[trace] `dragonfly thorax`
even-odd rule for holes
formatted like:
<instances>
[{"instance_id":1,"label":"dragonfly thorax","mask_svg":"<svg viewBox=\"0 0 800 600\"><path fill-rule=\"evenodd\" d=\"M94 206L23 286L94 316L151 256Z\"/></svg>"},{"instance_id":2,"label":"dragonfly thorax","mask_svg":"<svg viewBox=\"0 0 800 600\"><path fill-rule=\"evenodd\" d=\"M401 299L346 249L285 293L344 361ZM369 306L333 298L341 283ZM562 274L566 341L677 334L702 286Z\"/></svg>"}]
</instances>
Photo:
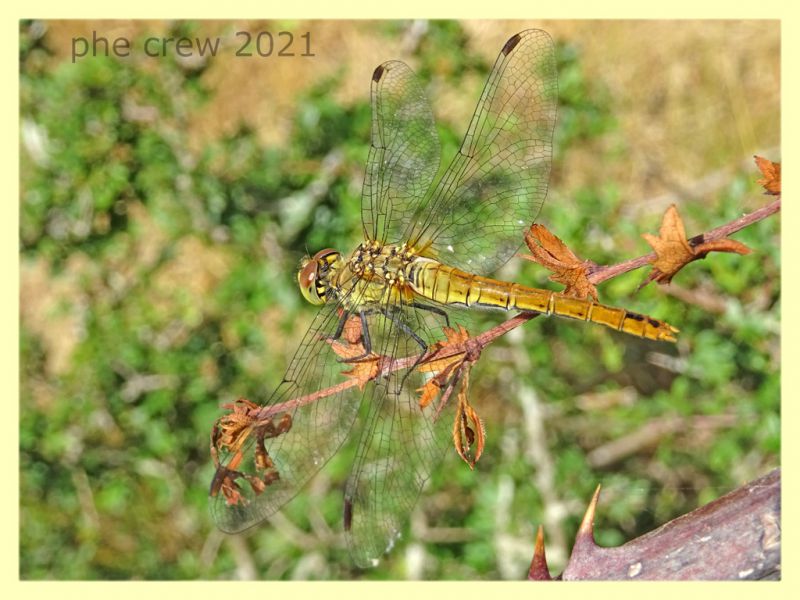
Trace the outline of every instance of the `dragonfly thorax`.
<instances>
[{"instance_id":1,"label":"dragonfly thorax","mask_svg":"<svg viewBox=\"0 0 800 600\"><path fill-rule=\"evenodd\" d=\"M375 241L361 243L349 257L344 268L332 283L335 290L351 290L349 300L339 296L350 309L369 304L396 304L400 298L410 299L410 272L418 255L405 244L381 244Z\"/></svg>"},{"instance_id":2,"label":"dragonfly thorax","mask_svg":"<svg viewBox=\"0 0 800 600\"><path fill-rule=\"evenodd\" d=\"M298 274L298 281L304 297L313 304L322 304L333 300L340 301L350 310L368 304L387 302L409 294L408 288L412 265L417 256L407 245L383 244L373 241L361 243L346 259L337 251L329 249L318 252L315 256L304 261Z\"/></svg>"}]
</instances>

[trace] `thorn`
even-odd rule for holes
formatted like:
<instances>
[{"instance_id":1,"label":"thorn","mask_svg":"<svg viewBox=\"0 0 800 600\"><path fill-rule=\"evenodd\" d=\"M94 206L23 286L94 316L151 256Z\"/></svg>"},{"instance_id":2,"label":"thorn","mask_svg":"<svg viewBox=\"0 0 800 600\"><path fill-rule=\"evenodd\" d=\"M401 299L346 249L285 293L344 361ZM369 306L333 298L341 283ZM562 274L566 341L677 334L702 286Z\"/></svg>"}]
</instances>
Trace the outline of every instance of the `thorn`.
<instances>
[{"instance_id":1,"label":"thorn","mask_svg":"<svg viewBox=\"0 0 800 600\"><path fill-rule=\"evenodd\" d=\"M528 576L528 580L552 580L547 563L546 559L544 542L543 527L539 525L536 538L534 553L529 570Z\"/></svg>"},{"instance_id":2,"label":"thorn","mask_svg":"<svg viewBox=\"0 0 800 600\"><path fill-rule=\"evenodd\" d=\"M584 515L580 526L567 564L560 578L567 580L575 579L577 573L585 577L585 573L594 573L590 578L603 578L596 572L595 567L600 559L607 550L597 545L594 538L594 522L601 486L598 485Z\"/></svg>"},{"instance_id":3,"label":"thorn","mask_svg":"<svg viewBox=\"0 0 800 600\"><path fill-rule=\"evenodd\" d=\"M581 525L577 534L575 544L573 548L573 554L577 550L582 549L586 550L590 548L597 547L593 535L593 529L596 509L601 487L599 483L596 489L584 515Z\"/></svg>"}]
</instances>

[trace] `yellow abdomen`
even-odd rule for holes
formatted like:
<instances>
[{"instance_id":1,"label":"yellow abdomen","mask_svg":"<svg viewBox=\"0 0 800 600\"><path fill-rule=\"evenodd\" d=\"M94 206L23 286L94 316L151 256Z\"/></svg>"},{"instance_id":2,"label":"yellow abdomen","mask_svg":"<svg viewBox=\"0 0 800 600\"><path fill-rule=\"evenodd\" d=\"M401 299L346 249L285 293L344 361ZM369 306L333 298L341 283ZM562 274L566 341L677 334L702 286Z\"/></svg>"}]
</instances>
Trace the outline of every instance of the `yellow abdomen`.
<instances>
[{"instance_id":1,"label":"yellow abdomen","mask_svg":"<svg viewBox=\"0 0 800 600\"><path fill-rule=\"evenodd\" d=\"M601 324L616 330L648 339L664 341L676 341L674 335L678 330L664 322L619 308L611 307L586 300L564 296L552 291L528 287L519 284L495 280L468 273L433 260L420 258L415 260L408 271L411 287L417 295L441 304L459 304L465 306L478 306L508 310L531 311L548 315L552 314Z\"/></svg>"}]
</instances>

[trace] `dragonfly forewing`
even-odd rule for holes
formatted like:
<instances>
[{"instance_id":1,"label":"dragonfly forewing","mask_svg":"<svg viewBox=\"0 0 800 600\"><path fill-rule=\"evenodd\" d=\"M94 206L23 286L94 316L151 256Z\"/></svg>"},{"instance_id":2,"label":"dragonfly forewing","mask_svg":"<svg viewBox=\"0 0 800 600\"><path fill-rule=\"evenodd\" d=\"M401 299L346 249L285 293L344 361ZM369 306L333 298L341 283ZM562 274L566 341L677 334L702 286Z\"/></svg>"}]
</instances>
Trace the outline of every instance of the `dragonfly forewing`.
<instances>
[{"instance_id":1,"label":"dragonfly forewing","mask_svg":"<svg viewBox=\"0 0 800 600\"><path fill-rule=\"evenodd\" d=\"M552 139L556 119L558 96L555 54L552 39L545 31L528 29L510 38L499 54L485 86L459 152L409 223L402 239L434 258L469 272L486 275L501 267L520 248L524 232L537 217L547 194L552 156Z\"/></svg>"},{"instance_id":2,"label":"dragonfly forewing","mask_svg":"<svg viewBox=\"0 0 800 600\"><path fill-rule=\"evenodd\" d=\"M415 211L420 211L422 201L431 186L440 164L440 143L430 105L420 82L408 66L400 61L389 61L379 66L373 73L371 90L372 110L371 146L364 180L362 196L362 215L365 238L382 242L397 242Z\"/></svg>"}]
</instances>

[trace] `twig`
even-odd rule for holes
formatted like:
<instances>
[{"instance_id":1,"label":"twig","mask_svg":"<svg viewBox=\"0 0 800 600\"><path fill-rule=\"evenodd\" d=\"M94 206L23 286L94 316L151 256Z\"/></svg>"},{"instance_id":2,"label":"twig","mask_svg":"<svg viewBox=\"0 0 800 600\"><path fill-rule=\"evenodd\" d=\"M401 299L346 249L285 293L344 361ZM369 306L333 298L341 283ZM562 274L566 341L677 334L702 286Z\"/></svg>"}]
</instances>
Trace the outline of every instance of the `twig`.
<instances>
[{"instance_id":1,"label":"twig","mask_svg":"<svg viewBox=\"0 0 800 600\"><path fill-rule=\"evenodd\" d=\"M498 338L528 321L541 316L541 313L519 313L513 317L478 335L456 344L448 344L436 350L430 350L421 360L418 355L394 359L387 357L378 357L380 367L375 377L385 377L391 373L412 366L415 362L419 366L430 362L471 352L480 351ZM774 201L766 206L707 232L695 236L688 240L690 245L695 246L705 242L722 239L779 211L780 207L780 196ZM257 419L268 419L277 414L294 410L358 385L360 381L356 377L329 387L285 402L264 406L253 416ZM648 264L657 256L654 252L649 254L613 265L595 267L588 277L594 285Z\"/></svg>"},{"instance_id":2,"label":"twig","mask_svg":"<svg viewBox=\"0 0 800 600\"><path fill-rule=\"evenodd\" d=\"M751 213L705 233L694 236L687 241L693 247L705 242L722 239L777 212L780 210L781 200L779 196L775 201ZM597 284L627 272L650 264L656 257L656 253L652 252L646 255L610 266L601 266L594 268L588 277L591 283Z\"/></svg>"}]
</instances>

